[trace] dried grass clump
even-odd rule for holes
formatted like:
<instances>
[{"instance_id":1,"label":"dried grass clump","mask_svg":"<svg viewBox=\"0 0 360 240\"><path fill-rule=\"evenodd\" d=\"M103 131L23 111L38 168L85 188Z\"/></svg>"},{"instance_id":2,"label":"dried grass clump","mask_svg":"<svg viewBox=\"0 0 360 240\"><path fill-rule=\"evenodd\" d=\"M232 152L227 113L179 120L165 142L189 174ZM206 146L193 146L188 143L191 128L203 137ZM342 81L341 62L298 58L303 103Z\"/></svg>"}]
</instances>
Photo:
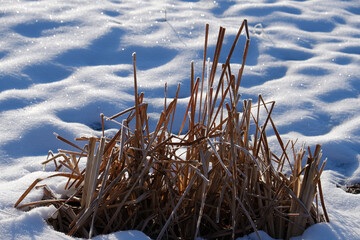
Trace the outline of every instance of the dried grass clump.
<instances>
[{"instance_id":1,"label":"dried grass clump","mask_svg":"<svg viewBox=\"0 0 360 240\"><path fill-rule=\"evenodd\" d=\"M210 239L232 239L255 231L264 230L272 237L288 239L300 234L310 225L328 220L322 194L320 176L325 164L320 165L321 153L319 144L312 153L309 149L305 167L301 165L306 152L304 148L295 153L294 142L283 143L271 117L275 102L265 102L260 95L256 105L250 100L242 100L242 107L238 107L240 100L239 87L249 45L249 36L246 19L239 30L216 85L214 80L225 30L221 27L209 76L207 91L204 90L204 81L208 32L208 24L206 28L204 57L202 77L195 79L193 64L191 66L191 96L179 135L172 134L173 122L178 99L179 87L175 98L170 101L165 97L165 106L154 131L150 132L148 125L147 104L143 102L143 94L138 95L136 72L136 61L134 53L134 70L135 106L106 119L111 120L122 117L121 128L113 138L97 137L75 139L79 141L89 141L83 148L57 135L59 139L75 147L79 152L60 150L55 157L52 153L43 164L54 162L57 170L66 169L71 171L56 174L49 177L61 176L68 179L65 189L75 188L75 193L67 198L57 198L48 187L44 187L44 199L40 201L21 205L22 200L42 179L37 179L20 198L14 206L18 208L52 205L58 209L48 221L55 229L69 235L89 238L93 236L122 230L137 229L155 239L193 239L198 236ZM243 54L243 61L236 78L230 67L230 59L243 29L247 38ZM270 128L274 133L282 151L281 155L276 156L269 148L266 132ZM80 169L78 163L83 157L87 158L86 169ZM291 171L288 176L282 172L286 163ZM188 122L188 131L182 136L181 131Z\"/></svg>"}]
</instances>

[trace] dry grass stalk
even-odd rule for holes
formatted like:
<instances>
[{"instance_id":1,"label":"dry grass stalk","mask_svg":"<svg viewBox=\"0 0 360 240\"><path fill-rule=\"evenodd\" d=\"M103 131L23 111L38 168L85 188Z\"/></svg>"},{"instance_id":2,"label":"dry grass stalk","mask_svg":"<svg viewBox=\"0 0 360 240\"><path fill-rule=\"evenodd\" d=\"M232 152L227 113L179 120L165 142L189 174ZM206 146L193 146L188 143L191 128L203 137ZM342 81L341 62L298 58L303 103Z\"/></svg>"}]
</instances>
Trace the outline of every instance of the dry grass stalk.
<instances>
[{"instance_id":1,"label":"dry grass stalk","mask_svg":"<svg viewBox=\"0 0 360 240\"><path fill-rule=\"evenodd\" d=\"M147 104L143 102L144 94L138 95L136 72L136 54L133 55L134 71L135 106L108 118L101 115L101 121L108 120L116 122L116 118L123 117L121 128L113 138L105 139L103 129L101 138L79 138L78 141L88 141L85 147L81 147L57 135L57 138L74 147L81 152L62 150L56 155L50 153L43 165L53 162L57 171L65 169L71 173L59 173L49 177L61 176L69 179L66 188L76 188L75 194L68 198L58 198L46 191L42 201L20 204L31 190L43 179L37 179L24 193L14 205L19 208L25 207L29 208L45 205L54 205L58 210L48 221L55 229L74 236L89 237L121 230L135 229L143 231L150 237L160 239L192 239L199 236L206 238L232 239L254 231L263 230L273 237L288 239L293 236L301 234L305 228L317 222L329 221L323 199L320 178L324 163L319 168L321 156L320 145L317 145L313 154L308 150L309 157L304 168L302 162L305 155L305 149L295 152L294 142L284 144L271 117L275 102L265 102L261 95L255 105L249 100L243 100L242 112L238 111L240 99L239 88L250 40L246 19L239 30L226 61L221 70L219 81L214 81L225 31L224 27L220 29L213 64L209 75L207 91L204 87L205 67L209 26L206 27L202 77L195 80L193 62L191 66L191 95L180 132L188 119L189 128L185 135L173 135L172 130L180 84L173 100L167 98L167 85L165 91L164 109L153 132L149 131ZM230 64L231 56L244 30L246 38L242 63L237 77L232 74ZM271 129L276 136L282 153L279 157L273 154L268 145L267 134ZM78 162L87 155L87 164L85 169L79 169ZM289 164L289 176L282 172L285 164ZM287 151L290 145L292 150L293 161ZM254 135L254 139L250 142L250 135ZM260 114L261 111L266 113L265 117ZM134 131L128 126L135 126ZM321 204L324 214L320 211Z\"/></svg>"}]
</instances>

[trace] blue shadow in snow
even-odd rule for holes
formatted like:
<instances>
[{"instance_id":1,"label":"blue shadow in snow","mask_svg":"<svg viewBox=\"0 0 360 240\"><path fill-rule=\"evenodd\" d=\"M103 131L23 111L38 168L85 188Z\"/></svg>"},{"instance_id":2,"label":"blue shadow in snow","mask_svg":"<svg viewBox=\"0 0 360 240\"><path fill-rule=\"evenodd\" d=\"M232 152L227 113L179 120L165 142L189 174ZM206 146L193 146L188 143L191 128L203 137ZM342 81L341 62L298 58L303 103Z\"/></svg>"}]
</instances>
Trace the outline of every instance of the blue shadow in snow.
<instances>
[{"instance_id":1,"label":"blue shadow in snow","mask_svg":"<svg viewBox=\"0 0 360 240\"><path fill-rule=\"evenodd\" d=\"M61 26L69 25L69 23L64 23L52 21L44 20L39 20L32 22L28 22L19 24L14 27L13 26L13 30L23 36L33 38L37 38L42 36L43 32L44 31L48 30L55 29Z\"/></svg>"},{"instance_id":2,"label":"blue shadow in snow","mask_svg":"<svg viewBox=\"0 0 360 240\"><path fill-rule=\"evenodd\" d=\"M241 86L247 88L249 88L255 86L260 85L268 81L274 80L275 79L279 79L285 76L288 68L284 66L277 66L275 67L269 67L265 69L259 74L255 74L250 72L245 68L244 73L242 77Z\"/></svg>"},{"instance_id":3,"label":"blue shadow in snow","mask_svg":"<svg viewBox=\"0 0 360 240\"><path fill-rule=\"evenodd\" d=\"M43 233L43 232L46 227L44 225L44 220L39 214L35 214L31 213L18 218L11 218L7 223L3 224L8 227L8 230L11 235L6 235L6 238L10 240L22 239L26 235L28 240L34 240L38 238L35 236L40 236L45 233Z\"/></svg>"},{"instance_id":4,"label":"blue shadow in snow","mask_svg":"<svg viewBox=\"0 0 360 240\"><path fill-rule=\"evenodd\" d=\"M26 76L20 75L16 76L12 75L0 75L0 92L5 90L14 89L25 89L29 87L32 83Z\"/></svg>"},{"instance_id":5,"label":"blue shadow in snow","mask_svg":"<svg viewBox=\"0 0 360 240\"><path fill-rule=\"evenodd\" d=\"M104 14L111 17L116 17L120 15L121 14L117 11L111 11L107 10L102 12L104 13Z\"/></svg>"},{"instance_id":6,"label":"blue shadow in snow","mask_svg":"<svg viewBox=\"0 0 360 240\"><path fill-rule=\"evenodd\" d=\"M346 24L346 20L342 17L338 16L335 16L331 18L331 19L340 24Z\"/></svg>"},{"instance_id":7,"label":"blue shadow in snow","mask_svg":"<svg viewBox=\"0 0 360 240\"><path fill-rule=\"evenodd\" d=\"M350 89L335 89L335 90L328 92L327 92L323 94L318 97L319 99L320 100L327 103L333 103L338 101L343 100L346 98L357 98L358 94Z\"/></svg>"},{"instance_id":8,"label":"blue shadow in snow","mask_svg":"<svg viewBox=\"0 0 360 240\"><path fill-rule=\"evenodd\" d=\"M132 74L133 74L133 72L128 70L122 70L114 72L114 74L120 77L126 77Z\"/></svg>"},{"instance_id":9,"label":"blue shadow in snow","mask_svg":"<svg viewBox=\"0 0 360 240\"><path fill-rule=\"evenodd\" d=\"M350 64L353 60L352 58L343 56L338 57L334 58L333 62L336 64L341 65L345 65Z\"/></svg>"},{"instance_id":10,"label":"blue shadow in snow","mask_svg":"<svg viewBox=\"0 0 360 240\"><path fill-rule=\"evenodd\" d=\"M15 158L25 156L37 156L46 155L50 149L51 150L55 151L60 148L63 148L75 150L75 148L73 148L59 140L54 136L53 132L57 133L61 136L65 138L70 140L76 137L73 133L67 131L62 127L60 128L48 123L43 122L43 123L31 127L31 129L28 129L22 132L22 136L19 138L7 143L0 146L0 152L3 152L7 155Z\"/></svg>"},{"instance_id":11,"label":"blue shadow in snow","mask_svg":"<svg viewBox=\"0 0 360 240\"><path fill-rule=\"evenodd\" d=\"M235 4L234 2L230 1L223 1L219 0L221 1L216 1L216 4L218 4L211 9L211 13L212 13L217 16L221 15L228 9L233 5Z\"/></svg>"},{"instance_id":12,"label":"blue shadow in snow","mask_svg":"<svg viewBox=\"0 0 360 240\"><path fill-rule=\"evenodd\" d=\"M360 46L350 46L346 47L340 50L340 52L351 54L355 54L360 55Z\"/></svg>"},{"instance_id":13,"label":"blue shadow in snow","mask_svg":"<svg viewBox=\"0 0 360 240\"><path fill-rule=\"evenodd\" d=\"M351 89L355 92L356 92L357 95L360 95L360 86L359 81L360 83L360 79L359 75L355 76L357 75L353 75L347 80L349 80L351 87Z\"/></svg>"},{"instance_id":14,"label":"blue shadow in snow","mask_svg":"<svg viewBox=\"0 0 360 240\"><path fill-rule=\"evenodd\" d=\"M34 105L39 103L43 101L43 99L37 98L28 99L22 98L7 98L2 101L0 101L0 112L2 111L6 111L10 110L19 109L26 107L30 105Z\"/></svg>"},{"instance_id":15,"label":"blue shadow in snow","mask_svg":"<svg viewBox=\"0 0 360 240\"><path fill-rule=\"evenodd\" d=\"M351 13L356 15L360 15L360 7L350 7L346 9L347 11Z\"/></svg>"},{"instance_id":16,"label":"blue shadow in snow","mask_svg":"<svg viewBox=\"0 0 360 240\"><path fill-rule=\"evenodd\" d=\"M288 133L293 131L297 132L305 136L316 136L323 135L331 131L331 129L335 126L339 124L339 122L332 119L330 114L324 113L320 113L320 112L314 114L310 116L306 116L306 117L295 122L289 125L277 126L277 129L281 135L282 134Z\"/></svg>"},{"instance_id":17,"label":"blue shadow in snow","mask_svg":"<svg viewBox=\"0 0 360 240\"><path fill-rule=\"evenodd\" d=\"M330 20L324 19L317 19L315 18L314 20L310 20L300 19L295 21L293 20L289 20L289 22L294 22L297 27L302 30L309 32L330 32L335 28L335 24Z\"/></svg>"},{"instance_id":18,"label":"blue shadow in snow","mask_svg":"<svg viewBox=\"0 0 360 240\"><path fill-rule=\"evenodd\" d=\"M258 17L270 15L275 13L276 12L280 12L297 15L299 15L303 12L299 9L294 7L286 6L275 6L269 5L265 6L265 5L262 7L251 7L245 8L243 9L239 12L241 16L258 16Z\"/></svg>"},{"instance_id":19,"label":"blue shadow in snow","mask_svg":"<svg viewBox=\"0 0 360 240\"><path fill-rule=\"evenodd\" d=\"M359 161L355 158L359 153L360 145L358 142L344 139L342 140L334 141L322 144L322 149L324 154L324 158L328 156L328 161L327 161L325 169L330 169L335 170L346 177L351 176L359 167Z\"/></svg>"},{"instance_id":20,"label":"blue shadow in snow","mask_svg":"<svg viewBox=\"0 0 360 240\"><path fill-rule=\"evenodd\" d=\"M6 56L7 53L5 52L0 52L0 59L1 59L5 56Z\"/></svg>"},{"instance_id":21,"label":"blue shadow in snow","mask_svg":"<svg viewBox=\"0 0 360 240\"><path fill-rule=\"evenodd\" d=\"M309 66L311 67L304 67L298 70L298 73L309 76L325 76L330 74L330 71L327 69L319 67L313 66Z\"/></svg>"},{"instance_id":22,"label":"blue shadow in snow","mask_svg":"<svg viewBox=\"0 0 360 240\"><path fill-rule=\"evenodd\" d=\"M27 100L21 99L7 99L5 100L0 102L0 112L6 111L8 110L19 109L24 107L28 105L26 101Z\"/></svg>"},{"instance_id":23,"label":"blue shadow in snow","mask_svg":"<svg viewBox=\"0 0 360 240\"><path fill-rule=\"evenodd\" d=\"M289 48L282 48L272 47L268 49L265 52L270 55L281 60L297 61L301 61L309 59L314 56L312 53Z\"/></svg>"},{"instance_id":24,"label":"blue shadow in snow","mask_svg":"<svg viewBox=\"0 0 360 240\"><path fill-rule=\"evenodd\" d=\"M71 122L80 123L85 125L94 130L99 131L102 129L101 120L100 114L103 113L106 117L110 117L125 109L119 104L106 102L106 101L99 100L97 101L91 102L86 105L69 109L59 111L56 114L62 121L67 122ZM104 124L105 129L118 128L119 130L120 126L113 122L109 121L105 121ZM115 119L119 122L122 120Z\"/></svg>"},{"instance_id":25,"label":"blue shadow in snow","mask_svg":"<svg viewBox=\"0 0 360 240\"><path fill-rule=\"evenodd\" d=\"M23 72L24 73L30 77L34 83L46 83L58 81L66 78L71 75L72 71L62 66L49 63L43 63L45 64L32 65L28 66Z\"/></svg>"},{"instance_id":26,"label":"blue shadow in snow","mask_svg":"<svg viewBox=\"0 0 360 240\"><path fill-rule=\"evenodd\" d=\"M111 30L112 31L97 39L88 47L76 49L72 49L58 57L55 61L63 65L74 66L92 66L105 65L128 64L132 64L132 53L136 51L137 57L137 67L144 70L163 65L164 64L170 61L176 56L177 52L176 50L159 47L154 47L132 46L122 48L120 45L120 39L125 33L125 31L117 28Z\"/></svg>"}]
</instances>

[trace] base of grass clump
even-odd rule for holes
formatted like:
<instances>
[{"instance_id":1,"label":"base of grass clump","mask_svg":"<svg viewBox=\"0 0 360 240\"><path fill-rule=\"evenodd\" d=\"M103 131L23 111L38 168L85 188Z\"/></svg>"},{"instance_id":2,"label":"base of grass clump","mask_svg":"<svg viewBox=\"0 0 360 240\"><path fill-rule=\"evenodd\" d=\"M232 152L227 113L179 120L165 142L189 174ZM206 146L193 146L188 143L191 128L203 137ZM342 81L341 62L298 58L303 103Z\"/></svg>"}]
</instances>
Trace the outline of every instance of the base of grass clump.
<instances>
[{"instance_id":1,"label":"base of grass clump","mask_svg":"<svg viewBox=\"0 0 360 240\"><path fill-rule=\"evenodd\" d=\"M284 143L277 131L271 116L275 102L265 102L261 96L255 104L250 99L240 102L239 87L249 45L249 36L246 19L241 26L228 56L226 63L222 65L219 81L214 81L225 29L221 27L210 74L204 91L204 81L208 32L208 24L206 30L202 78L195 79L193 64L191 66L191 95L179 135L172 134L173 123L178 97L179 87L175 98L170 100L165 97L164 109L154 130L150 131L148 124L147 104L143 102L143 94L137 94L136 61L134 53L134 98L135 106L110 117L102 117L102 121L122 118L121 128L113 138L97 137L75 139L89 142L83 147L57 136L61 140L77 148L78 152L61 150L58 155L50 155L44 165L54 161L57 170L65 169L69 170L48 177L64 177L68 180L65 189L75 189L75 194L66 198L56 198L49 188L44 187L44 200L36 202L20 205L22 201L41 179L36 180L20 198L14 206L18 208L52 205L57 209L52 218L47 220L55 229L72 236L89 238L101 234L124 230L139 230L155 239L193 239L197 237L212 239L232 239L255 231L262 230L275 238L288 238L301 234L310 225L328 220L322 194L320 178L324 163L320 167L321 152L318 144L312 153L309 148L306 164L302 162L307 151L303 148L296 152L293 142ZM236 77L230 69L230 59L243 29L247 38L243 54L243 62ZM278 141L281 154L277 156L270 150L266 133L272 130ZM87 161L86 169L80 169L78 164L81 159L86 157ZM189 130L185 134L180 135L185 124ZM285 164L290 171L283 173Z\"/></svg>"},{"instance_id":2,"label":"base of grass clump","mask_svg":"<svg viewBox=\"0 0 360 240\"><path fill-rule=\"evenodd\" d=\"M348 193L355 194L360 194L360 183L350 184L352 185L347 185L339 184L340 183L336 184L337 187L342 189L343 190Z\"/></svg>"},{"instance_id":3,"label":"base of grass clump","mask_svg":"<svg viewBox=\"0 0 360 240\"><path fill-rule=\"evenodd\" d=\"M345 191L349 193L356 194L360 194L360 184L352 184L354 185L347 186Z\"/></svg>"}]
</instances>

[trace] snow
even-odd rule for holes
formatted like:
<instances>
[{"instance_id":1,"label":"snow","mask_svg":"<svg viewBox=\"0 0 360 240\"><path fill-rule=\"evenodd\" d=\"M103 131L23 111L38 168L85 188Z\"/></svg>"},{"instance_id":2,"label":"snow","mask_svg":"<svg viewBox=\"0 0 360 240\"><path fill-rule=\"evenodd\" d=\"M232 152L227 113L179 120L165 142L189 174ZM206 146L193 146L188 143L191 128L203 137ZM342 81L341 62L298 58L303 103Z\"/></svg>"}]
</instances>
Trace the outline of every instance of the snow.
<instances>
[{"instance_id":1,"label":"snow","mask_svg":"<svg viewBox=\"0 0 360 240\"><path fill-rule=\"evenodd\" d=\"M248 19L251 35L251 42L241 87L242 97L256 99L261 92L265 100L276 100L276 106L272 115L280 133L286 139L298 139L299 147L303 143L313 146L317 143L322 145L324 155L328 160L322 179L325 200L331 222L314 225L305 231L303 235L293 239L360 239L360 196L347 193L337 186L360 182L360 75L359 71L360 59L360 2L356 0L350 1L330 0L326 1L316 0L211 1L207 0L126 1L108 0L86 1L31 0L2 0L0 6L0 153L0 235L5 239L73 239L63 234L55 231L42 220L51 215L54 209L42 207L25 212L14 209L13 204L35 179L50 175L42 170L41 162L45 160L49 149L56 152L58 148L69 148L54 137L53 131L68 139L83 136L100 135L100 113L110 116L133 105L133 88L132 53L137 52L137 74L140 91L144 92L151 116L157 117L163 106L164 84L168 83L168 97L174 97L178 83L182 82L178 111L186 111L185 100L190 96L190 61L194 60L197 77L201 75L205 23L210 23L209 42L209 56L213 56L219 26L226 27L226 36L220 62L224 62L236 33L243 19ZM99 237L94 239L148 239L143 233L136 231L125 231ZM234 70L241 65L241 49L237 48L232 61ZM118 125L106 121L106 135L113 135ZM35 190L24 200L29 202L40 197L40 190ZM50 179L45 183L55 189L60 187L57 179ZM251 234L240 239L256 239L256 234ZM174 131L179 131L181 122L174 123ZM266 233L260 232L264 239L271 239ZM280 147L273 145L274 152Z\"/></svg>"}]
</instances>

